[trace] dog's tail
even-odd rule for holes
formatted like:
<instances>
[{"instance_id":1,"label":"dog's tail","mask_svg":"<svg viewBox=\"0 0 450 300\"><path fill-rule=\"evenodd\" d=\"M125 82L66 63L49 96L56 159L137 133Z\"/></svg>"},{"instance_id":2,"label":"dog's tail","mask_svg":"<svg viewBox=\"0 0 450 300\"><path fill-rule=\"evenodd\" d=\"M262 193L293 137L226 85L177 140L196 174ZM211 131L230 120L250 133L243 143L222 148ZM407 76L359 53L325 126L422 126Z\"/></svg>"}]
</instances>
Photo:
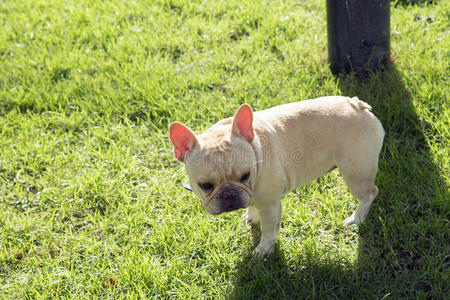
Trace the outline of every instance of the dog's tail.
<instances>
[{"instance_id":1,"label":"dog's tail","mask_svg":"<svg viewBox=\"0 0 450 300\"><path fill-rule=\"evenodd\" d=\"M366 109L370 111L373 108L370 105L365 102L358 99L356 96L352 98L348 98L348 100L352 105L353 106L362 110Z\"/></svg>"}]
</instances>

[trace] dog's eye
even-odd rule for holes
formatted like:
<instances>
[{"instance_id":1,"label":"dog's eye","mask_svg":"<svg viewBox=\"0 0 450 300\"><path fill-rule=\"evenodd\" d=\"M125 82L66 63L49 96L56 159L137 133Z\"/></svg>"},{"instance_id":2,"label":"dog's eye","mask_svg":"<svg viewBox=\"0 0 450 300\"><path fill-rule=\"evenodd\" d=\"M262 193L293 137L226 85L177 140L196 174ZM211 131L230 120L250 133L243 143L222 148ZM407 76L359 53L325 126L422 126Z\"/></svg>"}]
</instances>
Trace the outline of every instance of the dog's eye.
<instances>
[{"instance_id":1,"label":"dog's eye","mask_svg":"<svg viewBox=\"0 0 450 300\"><path fill-rule=\"evenodd\" d=\"M250 172L248 172L243 175L242 176L240 179L240 182L243 182L249 179L250 175Z\"/></svg>"},{"instance_id":2,"label":"dog's eye","mask_svg":"<svg viewBox=\"0 0 450 300\"><path fill-rule=\"evenodd\" d=\"M206 182L208 183L200 183L198 184L200 188L206 191L213 189L214 185L212 183Z\"/></svg>"}]
</instances>

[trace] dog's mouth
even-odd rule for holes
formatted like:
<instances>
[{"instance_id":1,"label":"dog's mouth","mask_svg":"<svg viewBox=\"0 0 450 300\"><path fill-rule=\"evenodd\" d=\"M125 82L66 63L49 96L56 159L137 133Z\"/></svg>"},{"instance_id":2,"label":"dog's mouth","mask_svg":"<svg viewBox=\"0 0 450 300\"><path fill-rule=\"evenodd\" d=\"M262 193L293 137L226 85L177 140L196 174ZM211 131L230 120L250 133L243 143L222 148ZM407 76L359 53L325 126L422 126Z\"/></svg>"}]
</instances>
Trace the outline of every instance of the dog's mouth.
<instances>
[{"instance_id":1,"label":"dog's mouth","mask_svg":"<svg viewBox=\"0 0 450 300\"><path fill-rule=\"evenodd\" d=\"M250 205L245 204L246 201L241 198L238 200L236 200L232 202L222 200L218 200L216 205L207 207L208 212L212 215L219 215L223 213L229 212L241 209L242 208L246 208Z\"/></svg>"}]
</instances>

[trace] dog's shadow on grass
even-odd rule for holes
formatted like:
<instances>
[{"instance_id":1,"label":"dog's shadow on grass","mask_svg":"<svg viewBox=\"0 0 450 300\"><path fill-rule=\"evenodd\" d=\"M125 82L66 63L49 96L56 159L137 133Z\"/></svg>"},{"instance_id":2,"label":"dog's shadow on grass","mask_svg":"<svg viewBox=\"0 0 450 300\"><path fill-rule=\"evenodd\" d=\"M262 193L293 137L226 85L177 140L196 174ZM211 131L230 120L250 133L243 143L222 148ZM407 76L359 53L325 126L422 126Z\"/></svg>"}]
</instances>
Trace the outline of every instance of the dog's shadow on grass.
<instances>
[{"instance_id":1,"label":"dog's shadow on grass","mask_svg":"<svg viewBox=\"0 0 450 300\"><path fill-rule=\"evenodd\" d=\"M413 298L440 298L449 293L448 286L448 270L450 266L449 210L447 185L440 167L435 163L427 137L434 136L439 138L439 134L433 126L418 116L410 94L395 66L391 66L389 69L365 79L348 77L336 77L342 95L356 96L373 106L373 111L381 121L386 132L383 148L380 157L377 185L380 190L380 194L373 204L366 223L359 228L358 260L349 266L337 261L325 261L313 253L297 258L286 259L281 246L277 244L273 254L263 260L246 258L238 264L235 283L230 297L234 299L250 298L254 299L293 298L381 298L385 296Z\"/></svg>"}]
</instances>

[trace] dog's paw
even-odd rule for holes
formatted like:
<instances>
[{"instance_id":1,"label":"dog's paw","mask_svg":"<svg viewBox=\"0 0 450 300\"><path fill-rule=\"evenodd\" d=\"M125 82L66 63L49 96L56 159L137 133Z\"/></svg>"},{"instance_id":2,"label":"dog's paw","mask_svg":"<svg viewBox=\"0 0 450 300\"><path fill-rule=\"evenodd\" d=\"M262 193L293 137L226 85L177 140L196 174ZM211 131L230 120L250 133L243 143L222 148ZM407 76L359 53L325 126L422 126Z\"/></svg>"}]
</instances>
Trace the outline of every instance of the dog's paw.
<instances>
[{"instance_id":1,"label":"dog's paw","mask_svg":"<svg viewBox=\"0 0 450 300\"><path fill-rule=\"evenodd\" d=\"M352 214L352 215L343 221L343 225L347 227L349 227L353 225L358 225L362 223L361 218L359 218L356 214Z\"/></svg>"},{"instance_id":2,"label":"dog's paw","mask_svg":"<svg viewBox=\"0 0 450 300\"><path fill-rule=\"evenodd\" d=\"M242 220L245 225L249 225L254 226L258 224L259 220L259 216L258 212L256 208L249 206L251 207L248 207L245 213L242 217Z\"/></svg>"},{"instance_id":3,"label":"dog's paw","mask_svg":"<svg viewBox=\"0 0 450 300\"><path fill-rule=\"evenodd\" d=\"M263 258L273 252L273 245L269 247L264 247L263 245L259 244L253 251L252 253L254 257L259 258Z\"/></svg>"}]
</instances>

